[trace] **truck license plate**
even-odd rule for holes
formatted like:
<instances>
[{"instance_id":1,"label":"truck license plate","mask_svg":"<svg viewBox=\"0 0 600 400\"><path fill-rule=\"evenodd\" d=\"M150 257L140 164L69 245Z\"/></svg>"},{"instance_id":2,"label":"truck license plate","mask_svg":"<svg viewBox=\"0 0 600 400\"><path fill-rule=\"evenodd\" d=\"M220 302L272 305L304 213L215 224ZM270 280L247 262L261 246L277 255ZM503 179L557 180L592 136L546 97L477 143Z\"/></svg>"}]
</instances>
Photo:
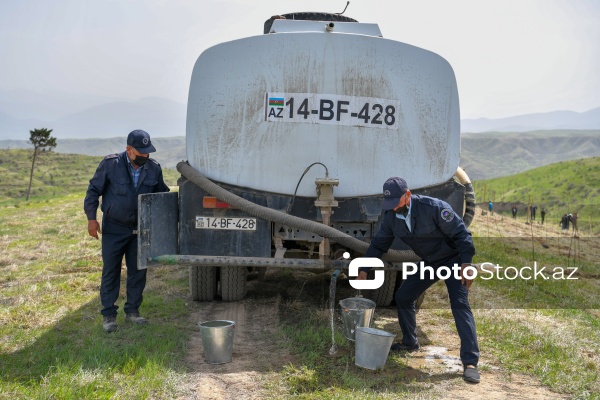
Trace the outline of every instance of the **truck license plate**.
<instances>
[{"instance_id":1,"label":"truck license plate","mask_svg":"<svg viewBox=\"0 0 600 400\"><path fill-rule=\"evenodd\" d=\"M256 218L219 217L212 217L196 216L196 229L210 229L229 230L233 230L256 231Z\"/></svg>"},{"instance_id":2,"label":"truck license plate","mask_svg":"<svg viewBox=\"0 0 600 400\"><path fill-rule=\"evenodd\" d=\"M401 104L398 100L378 98L334 95L330 94L298 93L267 92L265 97L264 112L265 122L289 122L319 124L329 124L388 129L398 129L398 118Z\"/></svg>"}]
</instances>

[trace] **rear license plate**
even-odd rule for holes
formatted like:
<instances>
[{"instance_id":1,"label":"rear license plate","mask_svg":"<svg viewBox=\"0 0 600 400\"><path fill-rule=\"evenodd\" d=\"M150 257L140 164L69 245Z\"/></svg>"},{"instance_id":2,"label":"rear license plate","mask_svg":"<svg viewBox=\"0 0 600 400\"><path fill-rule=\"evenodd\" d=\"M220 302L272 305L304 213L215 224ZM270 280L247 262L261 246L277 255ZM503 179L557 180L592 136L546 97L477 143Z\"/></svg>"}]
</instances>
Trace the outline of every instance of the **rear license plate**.
<instances>
[{"instance_id":1,"label":"rear license plate","mask_svg":"<svg viewBox=\"0 0 600 400\"><path fill-rule=\"evenodd\" d=\"M233 230L256 231L256 218L218 217L212 217L196 216L196 229L208 229L229 230Z\"/></svg>"}]
</instances>

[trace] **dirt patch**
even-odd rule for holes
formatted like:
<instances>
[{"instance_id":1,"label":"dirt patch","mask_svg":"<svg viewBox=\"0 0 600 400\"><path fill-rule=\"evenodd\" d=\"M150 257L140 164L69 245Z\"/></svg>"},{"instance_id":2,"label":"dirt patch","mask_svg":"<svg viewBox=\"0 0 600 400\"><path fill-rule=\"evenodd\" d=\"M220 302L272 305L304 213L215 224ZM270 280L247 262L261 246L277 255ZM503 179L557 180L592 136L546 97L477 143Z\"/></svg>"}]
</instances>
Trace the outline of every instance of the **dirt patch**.
<instances>
[{"instance_id":1,"label":"dirt patch","mask_svg":"<svg viewBox=\"0 0 600 400\"><path fill-rule=\"evenodd\" d=\"M406 356L406 361L413 378L422 382L436 383L436 391L438 395L434 398L447 399L484 399L488 400L513 399L563 399L567 397L552 392L542 385L536 379L524 375L507 373L498 367L484 363L480 365L481 382L477 384L470 384L463 381L462 376L463 369L457 349L453 350L438 346L423 346L420 350Z\"/></svg>"},{"instance_id":2,"label":"dirt patch","mask_svg":"<svg viewBox=\"0 0 600 400\"><path fill-rule=\"evenodd\" d=\"M248 294L244 301L227 303L219 301L198 303L198 310L189 318L194 327L201 321L221 319L236 321L232 362L220 365L210 365L205 362L199 328L191 336L186 362L189 370L181 399L243 399L292 398L282 383L282 370L289 364L300 365L288 351L286 340L278 331L282 309L301 306L314 308L327 319L327 295L324 291L327 285L325 280L315 282L302 273L294 273L294 279L288 276L284 288L281 283L250 281ZM405 384L425 388L424 398L455 399L483 398L488 399L558 399L567 398L549 390L533 377L527 375L511 373L503 369L485 351L485 342L480 343L482 354L480 362L481 383L476 385L465 383L462 378L462 365L459 358L459 340L454 328L449 307L447 313L443 310L421 310L418 315L418 334L422 348L415 353L389 356L401 358L401 362L388 360L384 374L397 374ZM377 308L374 326L400 335L395 307ZM348 292L338 290L337 301L348 296ZM348 281L340 280L337 288L349 287ZM353 347L341 349L340 354L353 353ZM336 329L343 332L338 315ZM323 357L328 357L327 349L323 349ZM406 398L408 393L402 393L398 397ZM390 396L388 391L385 398L395 398Z\"/></svg>"},{"instance_id":3,"label":"dirt patch","mask_svg":"<svg viewBox=\"0 0 600 400\"><path fill-rule=\"evenodd\" d=\"M234 399L263 399L267 396L265 388L268 382L273 381L278 369L290 361L290 356L284 348L282 341L277 339L279 296L269 300L246 299L238 302L224 302L220 301L201 303L201 310L193 314L190 319L195 327L199 322L215 320L230 320L235 322L232 362L218 365L205 363L200 329L192 334L188 347L186 362L190 370L185 399L205 399L209 400Z\"/></svg>"}]
</instances>

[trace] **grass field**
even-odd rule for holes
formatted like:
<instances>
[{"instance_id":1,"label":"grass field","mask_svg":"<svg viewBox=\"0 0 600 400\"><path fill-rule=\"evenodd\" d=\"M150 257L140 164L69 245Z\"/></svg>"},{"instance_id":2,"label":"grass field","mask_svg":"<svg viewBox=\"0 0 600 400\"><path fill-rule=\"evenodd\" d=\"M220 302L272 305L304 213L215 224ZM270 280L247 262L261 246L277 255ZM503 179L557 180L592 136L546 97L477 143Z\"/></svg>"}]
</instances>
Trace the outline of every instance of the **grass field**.
<instances>
[{"instance_id":1,"label":"grass field","mask_svg":"<svg viewBox=\"0 0 600 400\"><path fill-rule=\"evenodd\" d=\"M600 305L598 236L575 238L555 230L498 215L482 215L479 209L472 227L477 248L476 263L493 262L503 266L531 265L533 261L549 267L578 267L578 281L540 281L476 280L471 296L482 352L481 370L485 382L498 382L491 386L466 386L453 374L431 372L427 364L415 365L415 358L392 354L384 371L370 372L353 365L353 346L337 333L338 357L325 356L332 343L326 304L326 279L278 272L271 276L272 291L254 290L248 294L249 320L259 304L269 305L274 315L266 315L263 325L274 324L275 332L264 340L275 344L266 357L253 384L260 387L261 398L347 399L448 398L485 397L485 390L509 397L505 387L512 384L524 399L533 384L542 385L543 397L600 398ZM197 328L190 320L190 315L204 314L211 303L190 302L186 267L158 267L149 271L148 285L144 294L143 314L152 320L146 327L127 325L120 313L118 332L107 336L102 330L98 296L101 268L100 243L88 236L82 206L87 176L81 178L81 185L65 189L51 197L43 189L28 202L11 197L0 204L0 399L148 399L191 398L190 386L196 369L189 361L192 339L197 336ZM456 333L442 283L431 288L419 316L419 335L424 345L456 346ZM376 326L399 334L393 306L377 310ZM352 295L345 280L340 282L338 296ZM88 173L92 173L99 158L90 157ZM10 163L3 152L2 166ZM211 369L211 376L219 376L218 369ZM122 289L119 305L125 301Z\"/></svg>"},{"instance_id":2,"label":"grass field","mask_svg":"<svg viewBox=\"0 0 600 400\"><path fill-rule=\"evenodd\" d=\"M551 164L514 175L474 182L474 188L480 202L486 202L491 200L496 204L495 209L500 210L506 215L510 215L510 204L517 204L520 218L526 218L526 207L530 205L537 205L537 221L539 221L542 207L546 207L548 223L558 226L561 216L570 213L578 213L580 226L587 231L591 228L593 233L600 233L600 157L594 157Z\"/></svg>"},{"instance_id":3,"label":"grass field","mask_svg":"<svg viewBox=\"0 0 600 400\"><path fill-rule=\"evenodd\" d=\"M67 193L85 191L98 165L103 157L88 156L76 154L67 154L52 152L43 152L36 160L30 196L38 198L59 195ZM30 175L33 150L15 149L11 150L0 150L0 206L7 204L14 205L25 199ZM171 169L163 169L165 183L170 186L175 186L180 173Z\"/></svg>"}]
</instances>

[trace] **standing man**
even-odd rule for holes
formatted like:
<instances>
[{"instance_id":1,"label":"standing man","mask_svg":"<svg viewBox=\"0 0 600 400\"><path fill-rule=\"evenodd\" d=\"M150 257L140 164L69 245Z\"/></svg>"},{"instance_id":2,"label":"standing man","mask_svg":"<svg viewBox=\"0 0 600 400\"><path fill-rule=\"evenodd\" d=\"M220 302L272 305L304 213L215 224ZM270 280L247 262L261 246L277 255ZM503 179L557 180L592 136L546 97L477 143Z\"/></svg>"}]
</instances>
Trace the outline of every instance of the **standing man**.
<instances>
[{"instance_id":1,"label":"standing man","mask_svg":"<svg viewBox=\"0 0 600 400\"><path fill-rule=\"evenodd\" d=\"M542 207L541 214L541 224L543 225L545 220L546 212L545 207Z\"/></svg>"},{"instance_id":2,"label":"standing man","mask_svg":"<svg viewBox=\"0 0 600 400\"><path fill-rule=\"evenodd\" d=\"M399 177L391 177L383 185L384 197L382 207L384 214L380 230L372 240L364 257L381 257L390 247L395 238L399 238L411 248L422 260L426 266L430 266L435 270L444 266L451 268L456 264L461 266L461 279L456 279L453 274L445 281L456 326L461 342L460 357L464 367L463 378L468 382L477 383L481 380L477 369L479 350L474 319L468 300L468 290L472 281L463 276L463 269L470 265L475 251L471 234L462 220L445 201L425 196L412 195L405 180ZM403 336L402 342L391 345L391 351L414 351L419 349L416 331L416 302L420 295L438 280L436 276L430 278L426 273L422 281L419 274L410 275L395 292L395 299L398 310L398 317ZM357 279L362 280L367 279L367 273L370 268L361 268Z\"/></svg>"},{"instance_id":3,"label":"standing man","mask_svg":"<svg viewBox=\"0 0 600 400\"><path fill-rule=\"evenodd\" d=\"M117 329L116 317L118 308L115 304L119 295L122 258L125 256L127 270L125 311L126 321L138 324L144 324L148 321L139 315L139 311L146 282L146 270L137 270L137 235L134 231L137 227L138 194L170 191L163 181L162 170L159 163L149 157L149 153L157 151L151 142L149 134L142 130L135 130L128 134L126 152L108 155L100 163L89 185L84 202L84 208L88 221L88 234L98 240L98 233L102 233L102 251L103 267L100 290L104 330L109 333ZM102 197L101 209L103 213L102 230L97 220L97 211L100 197Z\"/></svg>"}]
</instances>

